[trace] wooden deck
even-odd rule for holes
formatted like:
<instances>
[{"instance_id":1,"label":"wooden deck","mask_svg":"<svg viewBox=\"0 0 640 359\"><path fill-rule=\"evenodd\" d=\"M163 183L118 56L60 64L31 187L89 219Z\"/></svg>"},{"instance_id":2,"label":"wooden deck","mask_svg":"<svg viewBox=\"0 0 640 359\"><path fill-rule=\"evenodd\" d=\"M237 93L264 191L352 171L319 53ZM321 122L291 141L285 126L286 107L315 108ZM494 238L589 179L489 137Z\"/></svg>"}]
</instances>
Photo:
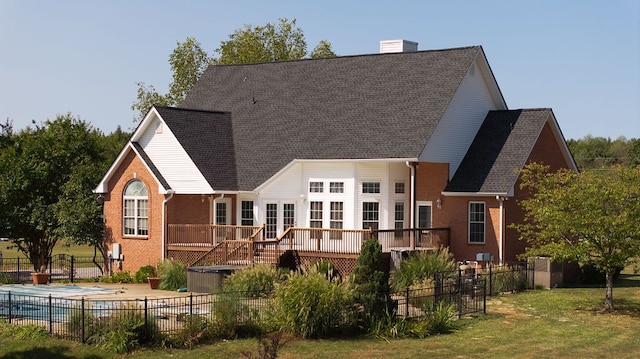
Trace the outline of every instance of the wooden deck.
<instances>
[{"instance_id":1,"label":"wooden deck","mask_svg":"<svg viewBox=\"0 0 640 359\"><path fill-rule=\"evenodd\" d=\"M346 230L290 227L280 237L273 239L265 238L264 226L229 226L198 224L171 224L168 231L167 246L168 257L180 259L190 265L250 264L261 263L279 263L286 252L295 252L297 256L351 260L358 257L363 242L369 238L377 238L381 245L383 253L389 253L394 250L424 249L428 250L449 246L449 228L432 228L372 231L373 230Z\"/></svg>"}]
</instances>

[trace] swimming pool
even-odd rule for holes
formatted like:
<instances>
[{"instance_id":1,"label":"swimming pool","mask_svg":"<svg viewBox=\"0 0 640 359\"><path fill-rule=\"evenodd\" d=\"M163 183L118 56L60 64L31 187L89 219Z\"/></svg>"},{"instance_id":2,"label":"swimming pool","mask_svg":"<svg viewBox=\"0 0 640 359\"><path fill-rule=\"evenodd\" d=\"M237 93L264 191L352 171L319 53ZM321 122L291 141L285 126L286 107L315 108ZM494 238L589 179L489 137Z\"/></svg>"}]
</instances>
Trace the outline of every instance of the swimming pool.
<instances>
[{"instance_id":1,"label":"swimming pool","mask_svg":"<svg viewBox=\"0 0 640 359\"><path fill-rule=\"evenodd\" d=\"M83 302L81 299L71 299L68 297L79 297L100 294L113 294L116 290L98 287L88 287L72 285L58 286L4 285L0 287L0 317L11 318L25 318L58 322L64 322L69 310L80 308ZM91 301L91 306L96 309L108 310L110 306L106 302L100 301Z\"/></svg>"}]
</instances>

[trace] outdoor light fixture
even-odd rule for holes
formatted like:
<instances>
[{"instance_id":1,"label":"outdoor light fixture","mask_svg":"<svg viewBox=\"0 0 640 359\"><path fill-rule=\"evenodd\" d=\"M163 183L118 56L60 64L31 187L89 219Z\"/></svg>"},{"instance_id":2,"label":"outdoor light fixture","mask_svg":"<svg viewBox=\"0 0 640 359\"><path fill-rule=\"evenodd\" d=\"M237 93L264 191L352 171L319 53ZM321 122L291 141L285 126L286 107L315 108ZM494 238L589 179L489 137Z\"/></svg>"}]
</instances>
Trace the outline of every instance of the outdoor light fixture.
<instances>
[{"instance_id":1,"label":"outdoor light fixture","mask_svg":"<svg viewBox=\"0 0 640 359\"><path fill-rule=\"evenodd\" d=\"M443 208L442 207L442 201L439 197L436 201L436 207L439 209Z\"/></svg>"}]
</instances>

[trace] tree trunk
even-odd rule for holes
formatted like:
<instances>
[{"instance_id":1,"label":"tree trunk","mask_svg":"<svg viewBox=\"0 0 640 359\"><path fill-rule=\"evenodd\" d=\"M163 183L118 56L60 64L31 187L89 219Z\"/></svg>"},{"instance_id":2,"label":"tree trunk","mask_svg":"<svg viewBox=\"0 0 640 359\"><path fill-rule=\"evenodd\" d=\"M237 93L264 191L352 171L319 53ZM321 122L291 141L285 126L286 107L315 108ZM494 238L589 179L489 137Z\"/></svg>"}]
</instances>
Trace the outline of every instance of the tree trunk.
<instances>
[{"instance_id":1,"label":"tree trunk","mask_svg":"<svg viewBox=\"0 0 640 359\"><path fill-rule=\"evenodd\" d=\"M613 299L613 275L614 273L610 270L606 270L605 272L606 280L606 284L605 305L605 309L610 312L614 312Z\"/></svg>"}]
</instances>

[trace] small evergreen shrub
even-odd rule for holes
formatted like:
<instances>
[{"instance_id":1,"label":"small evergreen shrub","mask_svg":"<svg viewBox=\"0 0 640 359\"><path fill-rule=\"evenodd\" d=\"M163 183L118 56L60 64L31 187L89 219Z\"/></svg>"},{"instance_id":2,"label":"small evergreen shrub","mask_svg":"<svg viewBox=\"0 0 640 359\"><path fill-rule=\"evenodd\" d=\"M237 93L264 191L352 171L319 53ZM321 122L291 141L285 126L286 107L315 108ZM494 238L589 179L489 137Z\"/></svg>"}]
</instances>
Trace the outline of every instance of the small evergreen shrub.
<instances>
[{"instance_id":1,"label":"small evergreen shrub","mask_svg":"<svg viewBox=\"0 0 640 359\"><path fill-rule=\"evenodd\" d=\"M402 261L399 267L392 273L391 284L394 290L400 291L417 283L421 283L426 279L433 279L437 273L451 273L455 271L457 267L456 261L447 248L442 248L435 251L421 251Z\"/></svg>"},{"instance_id":2,"label":"small evergreen shrub","mask_svg":"<svg viewBox=\"0 0 640 359\"><path fill-rule=\"evenodd\" d=\"M361 252L357 259L356 266L351 275L352 291L354 299L361 309L362 316L361 320L367 329L374 325L380 316L387 312L394 312L393 303L391 300L388 274L384 269L384 261L382 255L382 247L375 238L371 238L363 242Z\"/></svg>"},{"instance_id":3,"label":"small evergreen shrub","mask_svg":"<svg viewBox=\"0 0 640 359\"><path fill-rule=\"evenodd\" d=\"M353 299L347 286L336 280L329 280L322 274L315 272L304 274L291 274L286 282L274 288L269 305L268 320L269 328L276 330L282 330L304 338L310 338L321 337L343 333L354 327L355 321L353 310Z\"/></svg>"},{"instance_id":4,"label":"small evergreen shrub","mask_svg":"<svg viewBox=\"0 0 640 359\"><path fill-rule=\"evenodd\" d=\"M253 297L268 297L272 291L276 283L281 282L285 276L283 272L272 265L266 264L259 264L252 267L247 267L239 269L226 278L223 283L223 292L241 292Z\"/></svg>"},{"instance_id":5,"label":"small evergreen shrub","mask_svg":"<svg viewBox=\"0 0 640 359\"><path fill-rule=\"evenodd\" d=\"M161 281L158 289L174 291L187 286L187 272L186 265L180 261L172 260L163 260L158 266L158 270Z\"/></svg>"},{"instance_id":6,"label":"small evergreen shrub","mask_svg":"<svg viewBox=\"0 0 640 359\"><path fill-rule=\"evenodd\" d=\"M149 277L157 277L157 272L155 267L150 265L149 265L141 267L134 275L135 281L137 283L147 283Z\"/></svg>"}]
</instances>

